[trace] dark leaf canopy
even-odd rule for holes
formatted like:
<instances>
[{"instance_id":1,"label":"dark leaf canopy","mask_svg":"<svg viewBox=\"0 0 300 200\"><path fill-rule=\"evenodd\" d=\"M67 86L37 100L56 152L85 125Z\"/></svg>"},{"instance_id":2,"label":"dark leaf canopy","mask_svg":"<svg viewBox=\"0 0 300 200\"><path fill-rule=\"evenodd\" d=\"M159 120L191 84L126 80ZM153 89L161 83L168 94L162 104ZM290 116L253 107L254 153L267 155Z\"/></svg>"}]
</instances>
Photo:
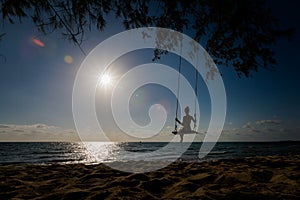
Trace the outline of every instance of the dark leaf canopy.
<instances>
[{"instance_id":1,"label":"dark leaf canopy","mask_svg":"<svg viewBox=\"0 0 300 200\"><path fill-rule=\"evenodd\" d=\"M272 15L271 11L267 6L264 0L179 0L176 1L172 0L0 0L1 4L1 8L0 13L2 17L2 23L9 23L22 22L22 18L30 18L43 34L47 34L56 31L61 31L64 37L72 41L80 47L86 32L94 28L101 31L105 28L108 14L112 14L123 23L125 29L128 29L147 26L154 26L168 28L184 33L193 38L203 46L213 58L218 65L233 66L239 76L245 75L247 78L251 71L257 71L260 67L272 69L276 63L275 57L272 48L278 37L287 36L291 36L292 30L284 30L280 28L278 20ZM165 52L158 49L154 51L154 59L158 59Z\"/></svg>"}]
</instances>

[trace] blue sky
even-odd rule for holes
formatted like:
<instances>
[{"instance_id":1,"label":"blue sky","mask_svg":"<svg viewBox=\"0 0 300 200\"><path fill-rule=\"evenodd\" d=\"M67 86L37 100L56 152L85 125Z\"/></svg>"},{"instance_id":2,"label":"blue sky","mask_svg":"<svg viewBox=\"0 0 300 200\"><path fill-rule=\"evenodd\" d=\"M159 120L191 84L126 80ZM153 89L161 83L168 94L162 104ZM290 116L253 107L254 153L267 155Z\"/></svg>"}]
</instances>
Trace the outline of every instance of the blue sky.
<instances>
[{"instance_id":1,"label":"blue sky","mask_svg":"<svg viewBox=\"0 0 300 200\"><path fill-rule=\"evenodd\" d=\"M72 115L72 90L77 71L85 57L80 50L72 43L61 38L59 33L44 36L40 34L30 22L25 21L21 24L10 25L6 23L0 30L6 34L0 44L0 53L6 58L0 57L0 140L57 140L69 138L76 138L76 133ZM272 72L260 69L258 73L253 73L251 78L238 78L231 67L218 66L223 75L223 79L226 90L227 100L227 115L223 133L221 139L225 141L286 140L300 140L300 134L300 96L299 61L298 56L300 41L299 29L297 29L291 42L281 39L274 48L278 63L276 70ZM138 89L132 98L131 114L136 123L143 125L149 122L149 118L146 112L153 103L161 103L168 112L167 122L165 126L166 130L172 126L175 113L175 106L176 100L174 95L164 88L153 85ZM117 21L109 20L104 32L92 32L87 34L86 39L82 47L88 53L100 42L123 30ZM300 23L297 8L276 2L273 7L276 14L281 19L284 26L293 26L297 28ZM117 63L123 72L139 64L150 62L152 56L150 51L133 52L130 59L118 60ZM199 80L199 100L202 118L201 129L205 129L209 119L209 100L206 88ZM97 111L99 118L103 118L106 129L112 132L113 123L110 115L106 115L109 98L100 92L101 104ZM168 55L161 58L161 62L177 69L178 59L173 55ZM182 71L192 83L194 80L194 74L186 67ZM32 38L37 38L44 43L44 47L39 46L33 42ZM66 55L72 57L72 61L65 60ZM165 136L166 140L172 136ZM184 62L184 66L189 65ZM50 132L53 137L49 136Z\"/></svg>"}]
</instances>

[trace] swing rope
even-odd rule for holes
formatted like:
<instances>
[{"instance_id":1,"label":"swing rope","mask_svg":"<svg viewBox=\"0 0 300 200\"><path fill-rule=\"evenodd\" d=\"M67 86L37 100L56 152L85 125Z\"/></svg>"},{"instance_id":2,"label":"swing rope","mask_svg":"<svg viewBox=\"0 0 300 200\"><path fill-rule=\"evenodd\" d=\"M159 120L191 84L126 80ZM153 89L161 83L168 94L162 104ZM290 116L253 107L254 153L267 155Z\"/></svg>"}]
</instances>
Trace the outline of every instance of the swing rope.
<instances>
[{"instance_id":1,"label":"swing rope","mask_svg":"<svg viewBox=\"0 0 300 200\"><path fill-rule=\"evenodd\" d=\"M182 57L182 43L181 46L179 59L178 74L177 97L176 100L176 113L175 124L175 128L173 132L172 133L176 134L177 132L178 124L177 126L178 120L177 122L178 117L179 103L180 87L181 77ZM197 55L196 71L195 80L195 91L194 108L195 108L194 113L195 118L194 127L194 131L196 131L197 125L196 121L196 117L198 94L198 57Z\"/></svg>"},{"instance_id":2,"label":"swing rope","mask_svg":"<svg viewBox=\"0 0 300 200\"><path fill-rule=\"evenodd\" d=\"M195 77L195 93L194 106L194 110L195 108L194 113L195 120L194 125L194 131L198 131L195 129L197 129L197 125L196 121L197 122L196 118L197 114L197 108L198 92L198 55L197 57L196 65L195 74L196 74Z\"/></svg>"},{"instance_id":3,"label":"swing rope","mask_svg":"<svg viewBox=\"0 0 300 200\"><path fill-rule=\"evenodd\" d=\"M177 123L178 115L179 103L180 87L180 79L181 81L180 77L181 73L182 57L181 55L182 53L182 43L181 46L179 60L178 75L178 84L177 89L176 108L176 113L175 124L175 128L174 132L177 132L177 127L178 129Z\"/></svg>"}]
</instances>

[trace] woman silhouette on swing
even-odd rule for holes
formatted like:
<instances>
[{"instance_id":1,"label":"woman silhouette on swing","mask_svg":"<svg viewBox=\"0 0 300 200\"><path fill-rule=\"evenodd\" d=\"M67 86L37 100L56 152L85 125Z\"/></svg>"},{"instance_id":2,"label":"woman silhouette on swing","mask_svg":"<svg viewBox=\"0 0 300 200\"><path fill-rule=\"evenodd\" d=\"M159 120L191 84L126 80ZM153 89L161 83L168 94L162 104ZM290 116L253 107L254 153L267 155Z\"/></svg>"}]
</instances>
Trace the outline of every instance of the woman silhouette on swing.
<instances>
[{"instance_id":1,"label":"woman silhouette on swing","mask_svg":"<svg viewBox=\"0 0 300 200\"><path fill-rule=\"evenodd\" d=\"M186 115L183 118L182 123L178 118L174 119L180 124L183 126L178 132L180 136L181 140L179 141L182 142L183 140L183 135L186 133L197 133L196 131L192 130L190 125L192 120L193 121L195 125L196 123L196 113L195 113L193 118L190 114L189 116L189 112L190 110L188 105L184 110Z\"/></svg>"}]
</instances>

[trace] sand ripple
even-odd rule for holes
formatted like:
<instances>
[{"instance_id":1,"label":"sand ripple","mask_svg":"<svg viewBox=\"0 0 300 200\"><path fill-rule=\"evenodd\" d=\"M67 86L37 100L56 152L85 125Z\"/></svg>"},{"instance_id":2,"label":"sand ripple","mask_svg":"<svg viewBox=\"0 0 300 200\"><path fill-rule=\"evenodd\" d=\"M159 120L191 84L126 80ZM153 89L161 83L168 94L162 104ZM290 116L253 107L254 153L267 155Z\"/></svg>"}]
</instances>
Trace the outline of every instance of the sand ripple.
<instances>
[{"instance_id":1,"label":"sand ripple","mask_svg":"<svg viewBox=\"0 0 300 200\"><path fill-rule=\"evenodd\" d=\"M224 160L220 160L201 163L188 163L180 162L174 163L160 170L142 174L132 174L114 170L102 164L96 165L71 164L65 165L31 165L27 164L19 165L0 165L0 199L245 199L300 199L300 155L294 156L272 156L242 159Z\"/></svg>"}]
</instances>

